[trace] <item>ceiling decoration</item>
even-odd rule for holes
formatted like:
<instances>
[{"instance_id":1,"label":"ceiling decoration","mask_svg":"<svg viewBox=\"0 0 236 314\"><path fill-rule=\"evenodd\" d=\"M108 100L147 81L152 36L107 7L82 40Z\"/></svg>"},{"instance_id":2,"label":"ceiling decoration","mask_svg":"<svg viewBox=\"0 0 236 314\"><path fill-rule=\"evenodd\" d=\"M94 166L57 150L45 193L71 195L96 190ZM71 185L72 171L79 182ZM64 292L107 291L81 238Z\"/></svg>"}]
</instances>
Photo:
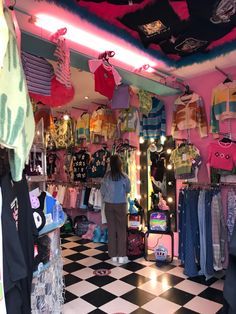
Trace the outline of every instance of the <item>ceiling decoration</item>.
<instances>
[{"instance_id":1,"label":"ceiling decoration","mask_svg":"<svg viewBox=\"0 0 236 314\"><path fill-rule=\"evenodd\" d=\"M166 65L173 66L177 68L195 63L203 62L229 52L236 48L236 0L180 0L176 1L160 0L109 0L105 1L97 0L44 0L60 6L86 19L104 29L124 39L134 46L142 49L160 60L164 61Z\"/></svg>"}]
</instances>

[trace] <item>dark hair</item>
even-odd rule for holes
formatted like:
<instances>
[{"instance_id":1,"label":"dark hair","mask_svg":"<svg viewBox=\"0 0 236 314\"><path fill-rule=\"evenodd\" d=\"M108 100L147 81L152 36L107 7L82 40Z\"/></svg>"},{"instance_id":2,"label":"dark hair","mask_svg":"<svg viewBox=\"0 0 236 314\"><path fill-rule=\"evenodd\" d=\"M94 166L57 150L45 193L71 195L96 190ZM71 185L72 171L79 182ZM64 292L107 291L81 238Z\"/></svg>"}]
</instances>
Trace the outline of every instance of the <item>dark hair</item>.
<instances>
[{"instance_id":1,"label":"dark hair","mask_svg":"<svg viewBox=\"0 0 236 314\"><path fill-rule=\"evenodd\" d=\"M113 181L119 181L123 175L122 168L122 161L119 155L115 154L116 155L112 155L110 159L110 166L111 170L110 171L110 175Z\"/></svg>"}]
</instances>

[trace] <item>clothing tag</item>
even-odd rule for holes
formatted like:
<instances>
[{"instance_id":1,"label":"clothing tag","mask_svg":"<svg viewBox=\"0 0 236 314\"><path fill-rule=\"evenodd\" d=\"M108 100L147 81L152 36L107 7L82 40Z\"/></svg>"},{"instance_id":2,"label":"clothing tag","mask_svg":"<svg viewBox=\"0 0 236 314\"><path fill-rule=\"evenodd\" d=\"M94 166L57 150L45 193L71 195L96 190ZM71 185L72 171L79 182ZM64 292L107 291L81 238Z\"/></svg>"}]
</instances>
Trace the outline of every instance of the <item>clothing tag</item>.
<instances>
[{"instance_id":1,"label":"clothing tag","mask_svg":"<svg viewBox=\"0 0 236 314\"><path fill-rule=\"evenodd\" d=\"M182 154L182 161L186 161L187 159L187 155L186 154Z\"/></svg>"}]
</instances>

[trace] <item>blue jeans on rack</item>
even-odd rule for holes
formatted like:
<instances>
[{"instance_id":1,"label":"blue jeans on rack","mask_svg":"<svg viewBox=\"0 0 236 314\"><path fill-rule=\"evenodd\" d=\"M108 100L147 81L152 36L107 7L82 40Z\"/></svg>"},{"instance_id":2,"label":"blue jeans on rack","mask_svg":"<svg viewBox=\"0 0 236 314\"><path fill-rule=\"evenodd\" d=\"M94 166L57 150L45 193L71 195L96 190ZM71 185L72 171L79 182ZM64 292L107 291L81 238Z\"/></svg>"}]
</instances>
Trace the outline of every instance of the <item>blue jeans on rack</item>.
<instances>
[{"instance_id":1,"label":"blue jeans on rack","mask_svg":"<svg viewBox=\"0 0 236 314\"><path fill-rule=\"evenodd\" d=\"M205 203L205 211L206 229L206 249L207 247L206 254L206 271L209 277L213 276L214 272L213 263L213 250L212 231L212 225L211 208L212 198L215 192L217 191L208 191L206 192Z\"/></svg>"},{"instance_id":2,"label":"blue jeans on rack","mask_svg":"<svg viewBox=\"0 0 236 314\"><path fill-rule=\"evenodd\" d=\"M179 241L179 259L180 259L182 264L184 264L184 259L185 253L184 255L185 249L185 241L184 237L186 228L186 224L185 205L185 192L187 191L181 190L179 193L178 213L178 223Z\"/></svg>"},{"instance_id":3,"label":"blue jeans on rack","mask_svg":"<svg viewBox=\"0 0 236 314\"><path fill-rule=\"evenodd\" d=\"M212 276L214 272L213 265L213 252L212 235L212 231L211 208L211 204L213 195L213 191L204 191L204 190L200 192L198 206L199 231L200 233L200 268L199 275L204 275L207 280Z\"/></svg>"},{"instance_id":4,"label":"blue jeans on rack","mask_svg":"<svg viewBox=\"0 0 236 314\"><path fill-rule=\"evenodd\" d=\"M186 222L185 245L185 252L184 271L185 275L190 276L188 277L193 277L198 275L198 265L200 253L199 254L200 244L199 234L198 211L198 206L199 190L187 190L185 194L185 208Z\"/></svg>"}]
</instances>

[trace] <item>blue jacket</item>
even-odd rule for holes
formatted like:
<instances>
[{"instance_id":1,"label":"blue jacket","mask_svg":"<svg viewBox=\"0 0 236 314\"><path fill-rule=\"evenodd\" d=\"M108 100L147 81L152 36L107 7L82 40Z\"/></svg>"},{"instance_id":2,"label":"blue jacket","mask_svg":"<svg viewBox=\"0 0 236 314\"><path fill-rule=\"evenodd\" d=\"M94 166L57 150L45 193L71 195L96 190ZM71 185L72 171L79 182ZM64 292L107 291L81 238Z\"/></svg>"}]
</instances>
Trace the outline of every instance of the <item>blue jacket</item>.
<instances>
[{"instance_id":1,"label":"blue jacket","mask_svg":"<svg viewBox=\"0 0 236 314\"><path fill-rule=\"evenodd\" d=\"M118 204L127 203L127 194L130 192L131 188L130 180L126 174L123 174L123 175L120 180L117 181L113 181L111 177L110 172L108 172L104 178L101 185L101 192L103 200L106 203Z\"/></svg>"}]
</instances>

